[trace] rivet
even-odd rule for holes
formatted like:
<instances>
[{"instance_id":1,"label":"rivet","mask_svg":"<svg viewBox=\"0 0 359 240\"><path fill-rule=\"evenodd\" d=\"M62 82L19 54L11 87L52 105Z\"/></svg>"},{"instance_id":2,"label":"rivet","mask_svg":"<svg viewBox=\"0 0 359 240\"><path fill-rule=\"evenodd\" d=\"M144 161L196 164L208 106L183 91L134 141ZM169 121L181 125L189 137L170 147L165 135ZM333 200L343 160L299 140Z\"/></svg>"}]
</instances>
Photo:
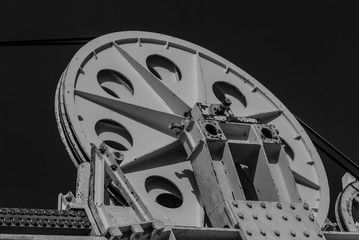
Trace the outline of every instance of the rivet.
<instances>
[{"instance_id":1,"label":"rivet","mask_svg":"<svg viewBox=\"0 0 359 240\"><path fill-rule=\"evenodd\" d=\"M31 223L30 222L28 219L24 218L25 219L21 219L21 224L25 226L27 226Z\"/></svg>"},{"instance_id":2,"label":"rivet","mask_svg":"<svg viewBox=\"0 0 359 240\"><path fill-rule=\"evenodd\" d=\"M314 221L315 220L313 216L314 215L309 215L309 219L312 221Z\"/></svg>"},{"instance_id":3,"label":"rivet","mask_svg":"<svg viewBox=\"0 0 359 240\"><path fill-rule=\"evenodd\" d=\"M251 236L252 234L252 232L248 230L246 231L247 235Z\"/></svg>"},{"instance_id":4,"label":"rivet","mask_svg":"<svg viewBox=\"0 0 359 240\"><path fill-rule=\"evenodd\" d=\"M238 213L238 217L241 219L244 219L244 217L243 213L239 212L241 213Z\"/></svg>"},{"instance_id":5,"label":"rivet","mask_svg":"<svg viewBox=\"0 0 359 240\"><path fill-rule=\"evenodd\" d=\"M258 218L259 217L255 214L253 214L253 219L257 220Z\"/></svg>"},{"instance_id":6,"label":"rivet","mask_svg":"<svg viewBox=\"0 0 359 240\"><path fill-rule=\"evenodd\" d=\"M303 234L304 236L309 238L310 235L308 231L304 231Z\"/></svg>"},{"instance_id":7,"label":"rivet","mask_svg":"<svg viewBox=\"0 0 359 240\"><path fill-rule=\"evenodd\" d=\"M306 203L304 203L303 206L304 209L307 210L309 209L309 205Z\"/></svg>"},{"instance_id":8,"label":"rivet","mask_svg":"<svg viewBox=\"0 0 359 240\"><path fill-rule=\"evenodd\" d=\"M78 228L82 227L81 226L81 221L79 220L75 220L74 222L74 226Z\"/></svg>"},{"instance_id":9,"label":"rivet","mask_svg":"<svg viewBox=\"0 0 359 240\"><path fill-rule=\"evenodd\" d=\"M290 235L294 237L296 236L296 233L292 230L291 232L290 230Z\"/></svg>"},{"instance_id":10,"label":"rivet","mask_svg":"<svg viewBox=\"0 0 359 240\"><path fill-rule=\"evenodd\" d=\"M261 235L266 236L266 232L264 230L260 230Z\"/></svg>"},{"instance_id":11,"label":"rivet","mask_svg":"<svg viewBox=\"0 0 359 240\"><path fill-rule=\"evenodd\" d=\"M26 215L33 215L34 214L34 210L30 209L26 209L25 212Z\"/></svg>"},{"instance_id":12,"label":"rivet","mask_svg":"<svg viewBox=\"0 0 359 240\"><path fill-rule=\"evenodd\" d=\"M250 208L252 208L252 203L248 202L247 203L246 205Z\"/></svg>"},{"instance_id":13,"label":"rivet","mask_svg":"<svg viewBox=\"0 0 359 240\"><path fill-rule=\"evenodd\" d=\"M62 219L58 219L57 221L56 219L56 225L60 226L61 227L65 226L64 225L64 221Z\"/></svg>"},{"instance_id":14,"label":"rivet","mask_svg":"<svg viewBox=\"0 0 359 240\"><path fill-rule=\"evenodd\" d=\"M266 215L266 216L268 220L272 220L272 216L269 214Z\"/></svg>"},{"instance_id":15,"label":"rivet","mask_svg":"<svg viewBox=\"0 0 359 240\"><path fill-rule=\"evenodd\" d=\"M282 209L282 204L281 203L277 203L277 207L278 209Z\"/></svg>"},{"instance_id":16,"label":"rivet","mask_svg":"<svg viewBox=\"0 0 359 240\"><path fill-rule=\"evenodd\" d=\"M23 209L18 209L17 208L16 213L20 215L24 215L25 214L25 210Z\"/></svg>"},{"instance_id":17,"label":"rivet","mask_svg":"<svg viewBox=\"0 0 359 240\"><path fill-rule=\"evenodd\" d=\"M292 202L290 205L290 208L293 210L295 210L295 206Z\"/></svg>"},{"instance_id":18,"label":"rivet","mask_svg":"<svg viewBox=\"0 0 359 240\"><path fill-rule=\"evenodd\" d=\"M64 221L66 226L68 227L72 227L72 221L70 220L66 220Z\"/></svg>"},{"instance_id":19,"label":"rivet","mask_svg":"<svg viewBox=\"0 0 359 240\"><path fill-rule=\"evenodd\" d=\"M74 210L70 210L69 213L70 216L75 217L76 217L76 212Z\"/></svg>"},{"instance_id":20,"label":"rivet","mask_svg":"<svg viewBox=\"0 0 359 240\"><path fill-rule=\"evenodd\" d=\"M91 225L90 221L86 220L85 219L82 223L82 224L85 228L89 228Z\"/></svg>"},{"instance_id":21,"label":"rivet","mask_svg":"<svg viewBox=\"0 0 359 240\"><path fill-rule=\"evenodd\" d=\"M276 231L275 229L274 234L279 237L280 235L280 233L277 229Z\"/></svg>"},{"instance_id":22,"label":"rivet","mask_svg":"<svg viewBox=\"0 0 359 240\"><path fill-rule=\"evenodd\" d=\"M55 227L56 225L56 223L54 219L50 219L49 218L48 223L51 227Z\"/></svg>"},{"instance_id":23,"label":"rivet","mask_svg":"<svg viewBox=\"0 0 359 240\"><path fill-rule=\"evenodd\" d=\"M39 221L39 225L45 227L47 226L47 220L45 219L40 219Z\"/></svg>"},{"instance_id":24,"label":"rivet","mask_svg":"<svg viewBox=\"0 0 359 240\"><path fill-rule=\"evenodd\" d=\"M263 202L261 202L260 205L262 208L266 208L266 204Z\"/></svg>"},{"instance_id":25,"label":"rivet","mask_svg":"<svg viewBox=\"0 0 359 240\"><path fill-rule=\"evenodd\" d=\"M289 219L285 216L282 216L282 219L286 221Z\"/></svg>"},{"instance_id":26,"label":"rivet","mask_svg":"<svg viewBox=\"0 0 359 240\"><path fill-rule=\"evenodd\" d=\"M3 220L6 225L11 225L12 223L12 221L10 217L5 217L4 220Z\"/></svg>"},{"instance_id":27,"label":"rivet","mask_svg":"<svg viewBox=\"0 0 359 240\"><path fill-rule=\"evenodd\" d=\"M15 214L17 212L13 209L8 209L8 213L11 214Z\"/></svg>"},{"instance_id":28,"label":"rivet","mask_svg":"<svg viewBox=\"0 0 359 240\"><path fill-rule=\"evenodd\" d=\"M323 236L324 235L320 232L318 232L317 236L318 234L318 237L322 238Z\"/></svg>"},{"instance_id":29,"label":"rivet","mask_svg":"<svg viewBox=\"0 0 359 240\"><path fill-rule=\"evenodd\" d=\"M30 224L33 226L37 226L38 225L38 221L36 219L32 218L31 220L30 218Z\"/></svg>"},{"instance_id":30,"label":"rivet","mask_svg":"<svg viewBox=\"0 0 359 240\"><path fill-rule=\"evenodd\" d=\"M296 219L299 221L301 221L301 217L298 215L296 215Z\"/></svg>"},{"instance_id":31,"label":"rivet","mask_svg":"<svg viewBox=\"0 0 359 240\"><path fill-rule=\"evenodd\" d=\"M35 211L34 209L34 214L37 215L41 216L42 215L42 211L38 209L36 209Z\"/></svg>"},{"instance_id":32,"label":"rivet","mask_svg":"<svg viewBox=\"0 0 359 240\"><path fill-rule=\"evenodd\" d=\"M69 212L66 210L61 210L60 213L62 216L68 216Z\"/></svg>"},{"instance_id":33,"label":"rivet","mask_svg":"<svg viewBox=\"0 0 359 240\"><path fill-rule=\"evenodd\" d=\"M58 210L52 210L51 214L54 216L60 216L60 211Z\"/></svg>"},{"instance_id":34,"label":"rivet","mask_svg":"<svg viewBox=\"0 0 359 240\"><path fill-rule=\"evenodd\" d=\"M86 217L86 213L82 210L81 210L77 212L77 216L82 217Z\"/></svg>"},{"instance_id":35,"label":"rivet","mask_svg":"<svg viewBox=\"0 0 359 240\"><path fill-rule=\"evenodd\" d=\"M20 224L20 219L18 218L13 218L12 222L13 222L14 225L19 226Z\"/></svg>"},{"instance_id":36,"label":"rivet","mask_svg":"<svg viewBox=\"0 0 359 240\"><path fill-rule=\"evenodd\" d=\"M238 204L235 200L234 202L233 200L232 205L237 208L238 206Z\"/></svg>"},{"instance_id":37,"label":"rivet","mask_svg":"<svg viewBox=\"0 0 359 240\"><path fill-rule=\"evenodd\" d=\"M44 210L43 213L43 215L50 216L51 214L52 213L48 210Z\"/></svg>"}]
</instances>

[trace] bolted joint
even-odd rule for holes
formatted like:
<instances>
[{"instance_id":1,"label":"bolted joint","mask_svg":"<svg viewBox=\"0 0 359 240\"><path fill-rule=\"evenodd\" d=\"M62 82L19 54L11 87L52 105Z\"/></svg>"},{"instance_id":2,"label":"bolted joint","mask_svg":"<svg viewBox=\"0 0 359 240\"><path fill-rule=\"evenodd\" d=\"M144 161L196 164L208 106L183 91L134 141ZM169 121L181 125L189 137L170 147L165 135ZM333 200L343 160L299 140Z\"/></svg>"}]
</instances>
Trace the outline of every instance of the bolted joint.
<instances>
[{"instance_id":1,"label":"bolted joint","mask_svg":"<svg viewBox=\"0 0 359 240\"><path fill-rule=\"evenodd\" d=\"M171 122L168 124L168 128L172 130L175 130L176 134L179 134L184 128L184 124L182 123L175 123Z\"/></svg>"},{"instance_id":2,"label":"bolted joint","mask_svg":"<svg viewBox=\"0 0 359 240\"><path fill-rule=\"evenodd\" d=\"M221 103L217 109L216 110L216 114L222 114L227 110L228 110L232 103L230 99L229 98L225 98Z\"/></svg>"},{"instance_id":3,"label":"bolted joint","mask_svg":"<svg viewBox=\"0 0 359 240\"><path fill-rule=\"evenodd\" d=\"M168 128L172 130L173 129L178 129L182 130L184 128L184 124L182 123L176 123L170 122L168 126Z\"/></svg>"},{"instance_id":4,"label":"bolted joint","mask_svg":"<svg viewBox=\"0 0 359 240\"><path fill-rule=\"evenodd\" d=\"M98 149L101 154L105 154L105 153L107 149L106 145L103 143L101 143Z\"/></svg>"},{"instance_id":5,"label":"bolted joint","mask_svg":"<svg viewBox=\"0 0 359 240\"><path fill-rule=\"evenodd\" d=\"M113 164L109 167L114 171L117 169L117 165L115 164Z\"/></svg>"},{"instance_id":6,"label":"bolted joint","mask_svg":"<svg viewBox=\"0 0 359 240\"><path fill-rule=\"evenodd\" d=\"M116 151L117 152L113 153L114 158L117 164L121 164L124 159L124 155L120 152Z\"/></svg>"}]
</instances>

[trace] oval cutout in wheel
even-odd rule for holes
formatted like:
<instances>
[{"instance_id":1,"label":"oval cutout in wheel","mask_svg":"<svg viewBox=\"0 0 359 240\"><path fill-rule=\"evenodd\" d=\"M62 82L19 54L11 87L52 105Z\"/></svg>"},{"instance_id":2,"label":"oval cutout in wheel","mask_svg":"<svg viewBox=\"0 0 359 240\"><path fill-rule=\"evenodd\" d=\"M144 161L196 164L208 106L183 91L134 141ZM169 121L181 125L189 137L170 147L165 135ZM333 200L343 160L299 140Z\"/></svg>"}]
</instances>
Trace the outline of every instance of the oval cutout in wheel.
<instances>
[{"instance_id":1,"label":"oval cutout in wheel","mask_svg":"<svg viewBox=\"0 0 359 240\"><path fill-rule=\"evenodd\" d=\"M224 98L228 98L230 99L232 103L230 108L232 109L241 110L247 107L247 102L245 96L241 93L239 89L233 85L226 82L220 81L219 82L215 82L212 87L213 92L217 99L221 102L222 102L226 99Z\"/></svg>"},{"instance_id":2,"label":"oval cutout in wheel","mask_svg":"<svg viewBox=\"0 0 359 240\"><path fill-rule=\"evenodd\" d=\"M134 93L134 89L132 83L122 74L116 71L109 69L104 69L100 71L99 71L97 75L97 79L102 89L110 95L114 97L119 98L126 96L132 96Z\"/></svg>"},{"instance_id":3,"label":"oval cutout in wheel","mask_svg":"<svg viewBox=\"0 0 359 240\"><path fill-rule=\"evenodd\" d=\"M116 150L121 151L126 151L132 148L133 144L133 140L131 135L125 127L115 121L108 119L103 119L99 121L98 121L95 126L95 130L99 138L108 146Z\"/></svg>"},{"instance_id":4,"label":"oval cutout in wheel","mask_svg":"<svg viewBox=\"0 0 359 240\"><path fill-rule=\"evenodd\" d=\"M178 67L170 60L162 56L158 55L151 55L147 57L146 62L147 66L151 73L157 77L159 79L165 81L169 81L175 83L179 82L181 80L182 76L180 71Z\"/></svg>"},{"instance_id":5,"label":"oval cutout in wheel","mask_svg":"<svg viewBox=\"0 0 359 240\"><path fill-rule=\"evenodd\" d=\"M163 177L157 176L151 176L146 179L145 184L146 191L153 200L160 205L167 208L176 208L180 207L183 203L183 200L182 195L180 191L174 183L173 183L169 180Z\"/></svg>"}]
</instances>

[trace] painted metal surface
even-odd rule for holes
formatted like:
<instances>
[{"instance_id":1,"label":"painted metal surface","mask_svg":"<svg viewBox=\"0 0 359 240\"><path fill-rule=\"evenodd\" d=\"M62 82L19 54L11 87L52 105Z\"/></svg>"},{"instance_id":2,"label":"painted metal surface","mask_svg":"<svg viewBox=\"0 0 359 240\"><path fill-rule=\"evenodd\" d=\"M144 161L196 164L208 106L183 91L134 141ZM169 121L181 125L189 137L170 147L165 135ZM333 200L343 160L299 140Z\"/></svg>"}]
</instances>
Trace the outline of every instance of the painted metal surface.
<instances>
[{"instance_id":1,"label":"painted metal surface","mask_svg":"<svg viewBox=\"0 0 359 240\"><path fill-rule=\"evenodd\" d=\"M0 208L0 234L12 234L16 233L29 234L60 235L88 235L91 231L91 224L86 213L83 209L64 210L50 209L33 209L11 208Z\"/></svg>"},{"instance_id":2,"label":"painted metal surface","mask_svg":"<svg viewBox=\"0 0 359 240\"><path fill-rule=\"evenodd\" d=\"M359 182L348 173L343 177L343 186L344 190L339 195L336 202L335 207L335 214L338 226L342 230L340 231L359 232Z\"/></svg>"},{"instance_id":3,"label":"painted metal surface","mask_svg":"<svg viewBox=\"0 0 359 240\"><path fill-rule=\"evenodd\" d=\"M329 196L326 175L320 158L307 135L292 115L278 99L256 80L239 68L214 53L188 42L164 35L144 32L122 32L103 36L87 44L75 55L60 80L56 98L56 113L61 136L75 164L89 161L92 143L99 147L104 141L115 155L123 157L120 167L141 198L149 208L152 214L165 219L165 223L194 226L203 226L204 212L201 205L192 166L187 159L185 151L181 145L177 144L175 133L168 128L169 121L176 123L185 119L185 115L197 102L210 104L222 102L227 96L232 102L231 109L236 117L255 117L265 124L271 124L275 126L284 145L285 155L294 177L295 183L302 200L308 203L313 210L320 225L324 222L329 207ZM180 206L172 208L159 203L164 193L183 202ZM166 189L156 187L156 176L166 180Z\"/></svg>"}]
</instances>

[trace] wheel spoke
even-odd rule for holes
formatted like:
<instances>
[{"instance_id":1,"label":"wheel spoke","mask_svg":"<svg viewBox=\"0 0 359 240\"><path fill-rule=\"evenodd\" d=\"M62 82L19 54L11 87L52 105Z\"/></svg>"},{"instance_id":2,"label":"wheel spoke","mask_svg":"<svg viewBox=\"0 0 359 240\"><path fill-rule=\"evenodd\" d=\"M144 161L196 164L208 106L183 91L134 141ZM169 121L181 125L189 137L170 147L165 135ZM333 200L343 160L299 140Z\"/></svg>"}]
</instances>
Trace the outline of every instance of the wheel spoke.
<instances>
[{"instance_id":1,"label":"wheel spoke","mask_svg":"<svg viewBox=\"0 0 359 240\"><path fill-rule=\"evenodd\" d=\"M119 47L116 43L113 43L114 46L122 56L130 65L149 85L164 102L173 112L179 115L183 115L190 110L190 107L181 99L167 87L163 84L148 70L137 61L133 58L125 51Z\"/></svg>"},{"instance_id":2,"label":"wheel spoke","mask_svg":"<svg viewBox=\"0 0 359 240\"><path fill-rule=\"evenodd\" d=\"M197 99L198 102L205 103L207 102L207 94L205 90L206 90L206 86L205 82L203 78L202 72L202 68L199 55L200 54L196 53L196 63L195 61L196 67L197 85L197 95L198 95Z\"/></svg>"},{"instance_id":3,"label":"wheel spoke","mask_svg":"<svg viewBox=\"0 0 359 240\"><path fill-rule=\"evenodd\" d=\"M176 137L175 131L170 130L168 126L170 122L178 123L182 121L184 117L155 110L131 104L120 101L89 93L75 90L76 95L88 100L99 105L115 112L123 115L143 124L153 128L161 132L171 136Z\"/></svg>"},{"instance_id":4,"label":"wheel spoke","mask_svg":"<svg viewBox=\"0 0 359 240\"><path fill-rule=\"evenodd\" d=\"M275 111L263 112L247 116L245 117L251 118L255 118L259 119L262 123L266 124L270 122L280 116L283 112L282 110L273 110Z\"/></svg>"},{"instance_id":5,"label":"wheel spoke","mask_svg":"<svg viewBox=\"0 0 359 240\"><path fill-rule=\"evenodd\" d=\"M297 172L293 170L292 171L292 172L294 179L296 183L304 186L315 190L319 190L320 188L320 186Z\"/></svg>"},{"instance_id":6,"label":"wheel spoke","mask_svg":"<svg viewBox=\"0 0 359 240\"><path fill-rule=\"evenodd\" d=\"M172 142L153 151L145 153L140 156L129 162L125 162L120 166L124 173L127 173L137 171L141 169L153 168L161 166L165 166L173 163L174 159L176 161L174 156L178 151L183 150L183 159L179 159L179 161L187 160L186 156L181 144L178 140ZM171 156L171 161L164 161L167 156Z\"/></svg>"}]
</instances>

